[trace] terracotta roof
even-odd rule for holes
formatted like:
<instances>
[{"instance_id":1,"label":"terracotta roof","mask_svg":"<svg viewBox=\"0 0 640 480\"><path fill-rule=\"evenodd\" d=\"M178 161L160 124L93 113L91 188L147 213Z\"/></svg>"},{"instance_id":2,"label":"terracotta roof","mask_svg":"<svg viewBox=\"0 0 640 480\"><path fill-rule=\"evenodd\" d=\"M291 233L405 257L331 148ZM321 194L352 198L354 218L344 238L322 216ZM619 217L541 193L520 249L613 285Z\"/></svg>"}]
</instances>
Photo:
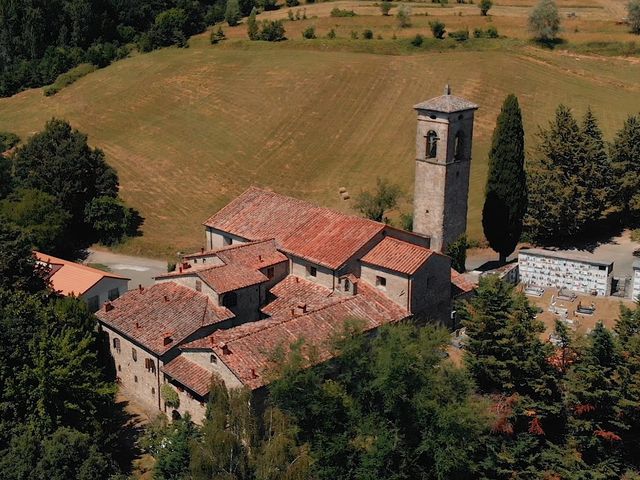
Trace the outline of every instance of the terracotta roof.
<instances>
[{"instance_id":1,"label":"terracotta roof","mask_svg":"<svg viewBox=\"0 0 640 480\"><path fill-rule=\"evenodd\" d=\"M411 275L415 273L435 252L429 249L387 236L361 259L362 262L406 274Z\"/></svg>"},{"instance_id":2,"label":"terracotta roof","mask_svg":"<svg viewBox=\"0 0 640 480\"><path fill-rule=\"evenodd\" d=\"M49 268L48 279L54 290L64 295L74 295L79 296L83 294L104 278L112 278L126 280L130 280L128 278L93 268L80 264L55 257L35 251L34 254L38 262Z\"/></svg>"},{"instance_id":3,"label":"terracotta roof","mask_svg":"<svg viewBox=\"0 0 640 480\"><path fill-rule=\"evenodd\" d=\"M199 395L203 397L207 395L210 389L212 372L191 361L183 355L179 355L174 359L161 367L161 371Z\"/></svg>"},{"instance_id":4,"label":"terracotta roof","mask_svg":"<svg viewBox=\"0 0 640 480\"><path fill-rule=\"evenodd\" d=\"M452 268L451 271L451 282L453 287L458 290L457 294L469 293L474 290L476 286L469 278L462 274L461 274ZM453 292L454 297L457 292Z\"/></svg>"},{"instance_id":5,"label":"terracotta roof","mask_svg":"<svg viewBox=\"0 0 640 480\"><path fill-rule=\"evenodd\" d=\"M257 269L268 267L289 260L286 256L277 250L274 239L265 240L238 244L214 250L207 250L183 256L186 259L196 259L204 257L218 257L225 263L239 263Z\"/></svg>"},{"instance_id":6,"label":"terracotta roof","mask_svg":"<svg viewBox=\"0 0 640 480\"><path fill-rule=\"evenodd\" d=\"M264 282L268 280L266 276L257 270L241 265L230 264L196 271L196 274L204 281L215 291L220 294L241 289Z\"/></svg>"},{"instance_id":7,"label":"terracotta roof","mask_svg":"<svg viewBox=\"0 0 640 480\"><path fill-rule=\"evenodd\" d=\"M215 305L208 296L189 288L170 282L163 282L144 289L131 290L111 303L112 309L103 308L96 313L99 320L126 336L133 339L154 353L161 355L182 342L187 337L202 327L215 324L234 317L227 308ZM165 333L170 334L172 341L165 345Z\"/></svg>"},{"instance_id":8,"label":"terracotta roof","mask_svg":"<svg viewBox=\"0 0 640 480\"><path fill-rule=\"evenodd\" d=\"M263 313L272 316L291 311L292 308L297 309L303 305L307 311L315 310L337 302L343 298L334 294L332 290L318 284L296 276L290 275L273 287L269 292L277 298L261 309Z\"/></svg>"},{"instance_id":9,"label":"terracotta roof","mask_svg":"<svg viewBox=\"0 0 640 480\"><path fill-rule=\"evenodd\" d=\"M474 110L479 108L479 106L463 98L448 94L446 94L420 103L413 106L415 110L427 110L448 113L474 109Z\"/></svg>"},{"instance_id":10,"label":"terracotta roof","mask_svg":"<svg viewBox=\"0 0 640 480\"><path fill-rule=\"evenodd\" d=\"M269 319L248 323L228 329L215 331L211 336L183 345L181 349L196 348L207 348L213 350L241 382L253 390L269 383L270 355L275 349L281 346L287 347L299 339L304 339L306 345L313 345L316 349L316 361L321 362L330 359L334 354L330 346L330 340L342 330L345 321L349 319L360 319L364 321L365 332L385 324L399 321L410 315L407 311L381 294L373 287L362 284L357 295L341 297L335 302L304 314L292 316L290 312L282 312ZM295 285L288 286L295 289Z\"/></svg>"},{"instance_id":11,"label":"terracotta roof","mask_svg":"<svg viewBox=\"0 0 640 480\"><path fill-rule=\"evenodd\" d=\"M385 229L384 224L354 216L344 214L297 199L257 188L251 187L206 221L204 225L221 231L230 233L249 240L256 240L274 237L280 249L286 252L332 269L340 267L368 242Z\"/></svg>"}]
</instances>

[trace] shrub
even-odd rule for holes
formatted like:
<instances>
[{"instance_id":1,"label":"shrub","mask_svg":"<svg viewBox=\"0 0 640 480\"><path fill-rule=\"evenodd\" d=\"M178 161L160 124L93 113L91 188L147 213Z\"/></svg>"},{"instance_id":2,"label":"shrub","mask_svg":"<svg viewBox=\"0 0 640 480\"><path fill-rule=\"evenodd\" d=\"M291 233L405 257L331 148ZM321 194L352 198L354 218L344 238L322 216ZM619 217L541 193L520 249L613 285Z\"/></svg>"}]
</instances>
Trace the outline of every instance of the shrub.
<instances>
[{"instance_id":1,"label":"shrub","mask_svg":"<svg viewBox=\"0 0 640 480\"><path fill-rule=\"evenodd\" d=\"M3 152L12 148L17 145L20 141L20 137L13 133L9 132L0 132L0 152Z\"/></svg>"},{"instance_id":2,"label":"shrub","mask_svg":"<svg viewBox=\"0 0 640 480\"><path fill-rule=\"evenodd\" d=\"M292 10L288 10L287 14L290 21L294 21L295 19L294 14Z\"/></svg>"},{"instance_id":3,"label":"shrub","mask_svg":"<svg viewBox=\"0 0 640 480\"><path fill-rule=\"evenodd\" d=\"M429 25L434 38L439 39L443 39L446 32L445 25L444 23L438 20L434 20L436 21L429 22Z\"/></svg>"},{"instance_id":4,"label":"shrub","mask_svg":"<svg viewBox=\"0 0 640 480\"><path fill-rule=\"evenodd\" d=\"M327 34L327 38L330 39L335 39L337 35L336 34L335 30L332 28Z\"/></svg>"},{"instance_id":5,"label":"shrub","mask_svg":"<svg viewBox=\"0 0 640 480\"><path fill-rule=\"evenodd\" d=\"M285 2L287 7L292 7L297 6L300 4L299 0L286 0L286 2Z\"/></svg>"},{"instance_id":6,"label":"shrub","mask_svg":"<svg viewBox=\"0 0 640 480\"><path fill-rule=\"evenodd\" d=\"M331 14L331 17L352 17L356 16L356 13L352 10L341 9L336 7L331 10L330 16Z\"/></svg>"},{"instance_id":7,"label":"shrub","mask_svg":"<svg viewBox=\"0 0 640 480\"><path fill-rule=\"evenodd\" d=\"M368 29L365 29L363 32L363 39L370 40L371 38L372 40L374 35L372 30Z\"/></svg>"},{"instance_id":8,"label":"shrub","mask_svg":"<svg viewBox=\"0 0 640 480\"><path fill-rule=\"evenodd\" d=\"M532 11L528 21L529 25L529 29L533 34L535 39L541 41L550 41L555 40L560 30L560 16L556 5L553 0L540 0L539 4Z\"/></svg>"},{"instance_id":9,"label":"shrub","mask_svg":"<svg viewBox=\"0 0 640 480\"><path fill-rule=\"evenodd\" d=\"M223 31L221 26L219 26L217 30L218 31L213 31L211 32L211 36L210 38L211 44L216 44L226 39L226 37Z\"/></svg>"},{"instance_id":10,"label":"shrub","mask_svg":"<svg viewBox=\"0 0 640 480\"><path fill-rule=\"evenodd\" d=\"M272 42L286 40L284 27L282 21L278 20L271 21L267 20L262 23L262 30L260 34L260 39L266 41L270 41Z\"/></svg>"},{"instance_id":11,"label":"shrub","mask_svg":"<svg viewBox=\"0 0 640 480\"><path fill-rule=\"evenodd\" d=\"M171 408L178 408L180 404L179 397L177 393L171 385L166 383L161 386L161 396L167 406Z\"/></svg>"},{"instance_id":12,"label":"shrub","mask_svg":"<svg viewBox=\"0 0 640 480\"><path fill-rule=\"evenodd\" d=\"M253 7L247 21L247 35L250 40L258 40L260 39L258 23L256 19L257 9Z\"/></svg>"},{"instance_id":13,"label":"shrub","mask_svg":"<svg viewBox=\"0 0 640 480\"><path fill-rule=\"evenodd\" d=\"M401 5L398 10L396 16L398 24L400 28L407 28L411 26L410 13L411 15L410 9L404 5Z\"/></svg>"},{"instance_id":14,"label":"shrub","mask_svg":"<svg viewBox=\"0 0 640 480\"><path fill-rule=\"evenodd\" d=\"M486 36L489 38L498 38L499 36L497 28L494 26L489 26L486 31Z\"/></svg>"},{"instance_id":15,"label":"shrub","mask_svg":"<svg viewBox=\"0 0 640 480\"><path fill-rule=\"evenodd\" d=\"M87 63L81 64L65 73L59 75L53 84L44 88L44 96L50 96L54 95L64 88L72 84L81 78L96 70L98 68L92 64Z\"/></svg>"},{"instance_id":16,"label":"shrub","mask_svg":"<svg viewBox=\"0 0 640 480\"><path fill-rule=\"evenodd\" d=\"M457 41L465 41L469 39L469 31L467 30L459 30L457 31L451 32L450 31L449 36Z\"/></svg>"},{"instance_id":17,"label":"shrub","mask_svg":"<svg viewBox=\"0 0 640 480\"><path fill-rule=\"evenodd\" d=\"M389 11L390 11L392 7L392 3L389 1L385 0L380 3L380 8L382 15L387 16L389 15Z\"/></svg>"},{"instance_id":18,"label":"shrub","mask_svg":"<svg viewBox=\"0 0 640 480\"><path fill-rule=\"evenodd\" d=\"M488 12L491 8L493 5L492 0L481 0L478 6L481 12L481 16L486 16Z\"/></svg>"},{"instance_id":19,"label":"shrub","mask_svg":"<svg viewBox=\"0 0 640 480\"><path fill-rule=\"evenodd\" d=\"M307 28L302 32L302 37L305 39L313 39L317 38L315 34L315 28L312 26L311 26Z\"/></svg>"},{"instance_id":20,"label":"shrub","mask_svg":"<svg viewBox=\"0 0 640 480\"><path fill-rule=\"evenodd\" d=\"M630 0L627 7L628 11L628 15L627 16L629 25L632 33L640 34L640 0Z\"/></svg>"},{"instance_id":21,"label":"shrub","mask_svg":"<svg viewBox=\"0 0 640 480\"><path fill-rule=\"evenodd\" d=\"M176 269L176 262L171 262L170 260L167 264L167 272L170 273L175 271Z\"/></svg>"},{"instance_id":22,"label":"shrub","mask_svg":"<svg viewBox=\"0 0 640 480\"><path fill-rule=\"evenodd\" d=\"M416 36L411 40L411 44L416 47L420 47L423 43L424 42L424 38L422 35L418 34L416 34Z\"/></svg>"},{"instance_id":23,"label":"shrub","mask_svg":"<svg viewBox=\"0 0 640 480\"><path fill-rule=\"evenodd\" d=\"M239 4L238 0L228 0L226 6L225 15L225 19L229 26L234 26L238 25L241 15Z\"/></svg>"},{"instance_id":24,"label":"shrub","mask_svg":"<svg viewBox=\"0 0 640 480\"><path fill-rule=\"evenodd\" d=\"M353 30L350 33L350 38L354 40L358 39L359 37L358 32Z\"/></svg>"}]
</instances>

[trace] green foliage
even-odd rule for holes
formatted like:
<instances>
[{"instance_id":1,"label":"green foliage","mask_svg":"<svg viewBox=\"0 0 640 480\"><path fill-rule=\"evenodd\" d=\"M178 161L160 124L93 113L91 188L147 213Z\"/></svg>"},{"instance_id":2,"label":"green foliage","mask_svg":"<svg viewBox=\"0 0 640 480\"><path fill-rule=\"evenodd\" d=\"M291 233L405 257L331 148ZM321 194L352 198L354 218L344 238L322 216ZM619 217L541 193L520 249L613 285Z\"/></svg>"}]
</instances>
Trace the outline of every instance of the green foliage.
<instances>
[{"instance_id":1,"label":"green foliage","mask_svg":"<svg viewBox=\"0 0 640 480\"><path fill-rule=\"evenodd\" d=\"M437 39L443 39L446 32L445 25L444 23L438 20L434 20L436 21L430 21L429 24L433 37Z\"/></svg>"},{"instance_id":2,"label":"green foliage","mask_svg":"<svg viewBox=\"0 0 640 480\"><path fill-rule=\"evenodd\" d=\"M474 38L499 38L498 30L494 25L490 26L485 30L480 29L482 28L475 28L473 34Z\"/></svg>"},{"instance_id":3,"label":"green foliage","mask_svg":"<svg viewBox=\"0 0 640 480\"><path fill-rule=\"evenodd\" d=\"M81 78L91 73L96 70L96 66L89 63L84 63L58 76L55 81L51 86L45 87L44 92L44 96L52 96L56 94L64 88L74 83Z\"/></svg>"},{"instance_id":4,"label":"green foliage","mask_svg":"<svg viewBox=\"0 0 640 480\"><path fill-rule=\"evenodd\" d=\"M221 26L219 26L217 30L211 32L210 40L212 44L217 44L226 39L226 36L223 31Z\"/></svg>"},{"instance_id":5,"label":"green foliage","mask_svg":"<svg viewBox=\"0 0 640 480\"><path fill-rule=\"evenodd\" d=\"M388 16L390 11L393 6L392 2L387 0L385 0L380 3L380 10L383 16Z\"/></svg>"},{"instance_id":6,"label":"green foliage","mask_svg":"<svg viewBox=\"0 0 640 480\"><path fill-rule=\"evenodd\" d=\"M297 6L300 4L299 0L286 0L285 3L287 7L292 7Z\"/></svg>"},{"instance_id":7,"label":"green foliage","mask_svg":"<svg viewBox=\"0 0 640 480\"><path fill-rule=\"evenodd\" d=\"M327 39L335 39L337 35L336 34L335 30L332 28L327 34Z\"/></svg>"},{"instance_id":8,"label":"green foliage","mask_svg":"<svg viewBox=\"0 0 640 480\"><path fill-rule=\"evenodd\" d=\"M527 210L527 182L525 168L524 133L520 108L516 96L512 94L506 97L496 122L489 154L489 171L486 185L482 221L485 236L493 250L499 253L502 263L513 252L521 236L524 216Z\"/></svg>"},{"instance_id":9,"label":"green foliage","mask_svg":"<svg viewBox=\"0 0 640 480\"><path fill-rule=\"evenodd\" d=\"M411 40L411 44L416 47L420 47L423 43L424 42L424 38L422 35L418 34L416 34L416 36Z\"/></svg>"},{"instance_id":10,"label":"green foliage","mask_svg":"<svg viewBox=\"0 0 640 480\"><path fill-rule=\"evenodd\" d=\"M315 32L315 27L311 26L308 26L302 33L302 37L305 39L313 39L317 38Z\"/></svg>"},{"instance_id":11,"label":"green foliage","mask_svg":"<svg viewBox=\"0 0 640 480\"><path fill-rule=\"evenodd\" d=\"M66 251L65 238L66 229L71 218L69 213L61 207L55 197L41 191L32 189L18 189L6 199L0 202L0 218L4 217L9 222L22 231L30 241L33 248L53 254L60 253Z\"/></svg>"},{"instance_id":12,"label":"green foliage","mask_svg":"<svg viewBox=\"0 0 640 480\"><path fill-rule=\"evenodd\" d=\"M401 195L401 191L399 186L390 182L386 179L377 178L376 183L376 189L374 192L366 191L361 192L355 199L355 208L363 214L367 218L380 222L385 220L385 212L395 207Z\"/></svg>"},{"instance_id":13,"label":"green foliage","mask_svg":"<svg viewBox=\"0 0 640 480\"><path fill-rule=\"evenodd\" d=\"M142 221L138 214L132 209L126 207L119 199L107 196L95 197L86 208L85 213L85 222L91 226L97 237L101 242L107 245L112 245L121 241L127 236L132 236L136 234Z\"/></svg>"},{"instance_id":14,"label":"green foliage","mask_svg":"<svg viewBox=\"0 0 640 480\"><path fill-rule=\"evenodd\" d=\"M339 354L332 365L300 369L305 363L296 352L301 352L295 345L282 364L282 378L270 385L270 394L274 404L295 418L300 429L299 440L310 444L313 472L318 479L377 478L473 478L474 461L482 455L483 441L469 442L470 438L481 439L488 431L483 401L471 400L472 385L465 373L442 362L442 352L448 340L448 332L430 327L421 329L408 325L385 326L372 340L360 334L357 323L346 324L344 334L335 339L334 348Z\"/></svg>"},{"instance_id":15,"label":"green foliage","mask_svg":"<svg viewBox=\"0 0 640 480\"><path fill-rule=\"evenodd\" d=\"M446 254L452 259L452 268L461 273L466 272L466 253L469 246L466 235L463 235L447 246Z\"/></svg>"},{"instance_id":16,"label":"green foliage","mask_svg":"<svg viewBox=\"0 0 640 480\"><path fill-rule=\"evenodd\" d=\"M491 8L492 8L493 4L492 0L481 0L478 4L482 16L486 16Z\"/></svg>"},{"instance_id":17,"label":"green foliage","mask_svg":"<svg viewBox=\"0 0 640 480\"><path fill-rule=\"evenodd\" d=\"M32 247L31 241L23 231L7 221L0 221L0 290L13 290L31 292L36 292L44 288L44 283L40 275L38 275L34 258L31 251Z\"/></svg>"},{"instance_id":18,"label":"green foliage","mask_svg":"<svg viewBox=\"0 0 640 480\"><path fill-rule=\"evenodd\" d=\"M195 426L191 421L188 412L184 417L175 421L166 427L164 431L163 445L157 449L156 462L154 465L154 480L175 480L188 478L189 466L191 457L190 444L196 437L197 432Z\"/></svg>"},{"instance_id":19,"label":"green foliage","mask_svg":"<svg viewBox=\"0 0 640 480\"><path fill-rule=\"evenodd\" d=\"M529 29L536 40L543 41L552 41L556 39L560 29L560 18L557 6L554 0L540 0L531 13L528 20Z\"/></svg>"},{"instance_id":20,"label":"green foliage","mask_svg":"<svg viewBox=\"0 0 640 480\"><path fill-rule=\"evenodd\" d=\"M400 215L401 227L401 228L408 231L412 231L413 229L413 213L403 213Z\"/></svg>"},{"instance_id":21,"label":"green foliage","mask_svg":"<svg viewBox=\"0 0 640 480\"><path fill-rule=\"evenodd\" d=\"M247 21L247 34L250 40L260 40L259 27L256 18L257 11L255 7L251 11L251 13Z\"/></svg>"},{"instance_id":22,"label":"green foliage","mask_svg":"<svg viewBox=\"0 0 640 480\"><path fill-rule=\"evenodd\" d=\"M616 202L627 218L633 221L639 221L640 215L640 115L630 115L616 135L610 149L610 157L616 183Z\"/></svg>"},{"instance_id":23,"label":"green foliage","mask_svg":"<svg viewBox=\"0 0 640 480\"><path fill-rule=\"evenodd\" d=\"M449 33L448 36L459 42L468 40L469 38L469 33L468 29L464 29L466 30L460 30L452 32Z\"/></svg>"},{"instance_id":24,"label":"green foliage","mask_svg":"<svg viewBox=\"0 0 640 480\"><path fill-rule=\"evenodd\" d=\"M12 148L17 145L20 141L20 137L13 133L9 132L0 132L0 152L4 152Z\"/></svg>"},{"instance_id":25,"label":"green foliage","mask_svg":"<svg viewBox=\"0 0 640 480\"><path fill-rule=\"evenodd\" d=\"M160 392L161 397L167 406L171 408L177 408L180 406L180 402L178 394L174 388L170 384L166 383L161 386Z\"/></svg>"},{"instance_id":26,"label":"green foliage","mask_svg":"<svg viewBox=\"0 0 640 480\"><path fill-rule=\"evenodd\" d=\"M411 21L410 17L411 13L411 9L403 4L398 8L398 12L396 14L397 23L400 28L407 28L411 26Z\"/></svg>"},{"instance_id":27,"label":"green foliage","mask_svg":"<svg viewBox=\"0 0 640 480\"><path fill-rule=\"evenodd\" d=\"M374 35L372 30L368 29L364 29L362 34L362 38L366 40L370 40L373 39Z\"/></svg>"},{"instance_id":28,"label":"green foliage","mask_svg":"<svg viewBox=\"0 0 640 480\"><path fill-rule=\"evenodd\" d=\"M640 0L629 0L627 7L627 18L630 28L631 32L636 34L640 34Z\"/></svg>"},{"instance_id":29,"label":"green foliage","mask_svg":"<svg viewBox=\"0 0 640 480\"><path fill-rule=\"evenodd\" d=\"M285 29L282 21L278 20L265 20L262 24L262 28L260 34L260 39L264 41L276 42L286 40L285 33Z\"/></svg>"},{"instance_id":30,"label":"green foliage","mask_svg":"<svg viewBox=\"0 0 640 480\"><path fill-rule=\"evenodd\" d=\"M241 14L239 5L238 0L227 0L225 14L225 20L229 26L234 26L238 25L241 17Z\"/></svg>"},{"instance_id":31,"label":"green foliage","mask_svg":"<svg viewBox=\"0 0 640 480\"><path fill-rule=\"evenodd\" d=\"M337 7L336 7L331 10L330 15L332 17L352 17L356 16L356 13L352 10L341 9Z\"/></svg>"},{"instance_id":32,"label":"green foliage","mask_svg":"<svg viewBox=\"0 0 640 480\"><path fill-rule=\"evenodd\" d=\"M149 33L149 37L153 48L175 45L182 47L187 46L188 24L188 16L186 11L181 8L174 8L164 11L157 15L154 24Z\"/></svg>"}]
</instances>

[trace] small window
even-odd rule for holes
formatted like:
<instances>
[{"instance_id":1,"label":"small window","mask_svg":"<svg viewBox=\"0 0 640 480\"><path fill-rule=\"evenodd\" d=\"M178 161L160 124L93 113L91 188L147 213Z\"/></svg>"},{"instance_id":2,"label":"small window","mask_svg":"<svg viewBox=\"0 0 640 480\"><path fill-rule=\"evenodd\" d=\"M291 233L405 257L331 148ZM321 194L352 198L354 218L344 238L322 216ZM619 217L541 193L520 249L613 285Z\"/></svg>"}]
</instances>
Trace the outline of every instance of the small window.
<instances>
[{"instance_id":1,"label":"small window","mask_svg":"<svg viewBox=\"0 0 640 480\"><path fill-rule=\"evenodd\" d=\"M137 362L137 352L135 348L132 348L132 358L134 362Z\"/></svg>"},{"instance_id":2,"label":"small window","mask_svg":"<svg viewBox=\"0 0 640 480\"><path fill-rule=\"evenodd\" d=\"M214 364L217 363L217 359L216 355L212 354L210 356L210 363Z\"/></svg>"},{"instance_id":3,"label":"small window","mask_svg":"<svg viewBox=\"0 0 640 480\"><path fill-rule=\"evenodd\" d=\"M454 148L454 157L456 160L460 160L462 158L464 142L463 135L462 131L459 131L456 135L455 139Z\"/></svg>"},{"instance_id":4,"label":"small window","mask_svg":"<svg viewBox=\"0 0 640 480\"><path fill-rule=\"evenodd\" d=\"M235 307L237 304L237 293L233 292L225 293L222 299L222 305L229 308L230 307Z\"/></svg>"},{"instance_id":5,"label":"small window","mask_svg":"<svg viewBox=\"0 0 640 480\"><path fill-rule=\"evenodd\" d=\"M437 145L438 137L436 131L431 130L427 133L426 140L426 158L436 158L437 154Z\"/></svg>"},{"instance_id":6,"label":"small window","mask_svg":"<svg viewBox=\"0 0 640 480\"><path fill-rule=\"evenodd\" d=\"M345 292L349 292L351 285L351 283L349 279L345 279L344 284L344 290Z\"/></svg>"},{"instance_id":7,"label":"small window","mask_svg":"<svg viewBox=\"0 0 640 480\"><path fill-rule=\"evenodd\" d=\"M267 267L266 274L267 278L270 279L274 278L274 267L269 267L268 269Z\"/></svg>"},{"instance_id":8,"label":"small window","mask_svg":"<svg viewBox=\"0 0 640 480\"><path fill-rule=\"evenodd\" d=\"M119 354L121 350L121 348L120 339L118 338L113 338L113 347Z\"/></svg>"},{"instance_id":9,"label":"small window","mask_svg":"<svg viewBox=\"0 0 640 480\"><path fill-rule=\"evenodd\" d=\"M155 372L155 362L153 359L147 358L145 360L145 368L146 368L148 372Z\"/></svg>"},{"instance_id":10,"label":"small window","mask_svg":"<svg viewBox=\"0 0 640 480\"><path fill-rule=\"evenodd\" d=\"M136 376L134 376L134 382L137 383L138 383L138 377Z\"/></svg>"},{"instance_id":11,"label":"small window","mask_svg":"<svg viewBox=\"0 0 640 480\"><path fill-rule=\"evenodd\" d=\"M377 287L382 289L386 287L386 278L381 276L376 276L376 285Z\"/></svg>"},{"instance_id":12,"label":"small window","mask_svg":"<svg viewBox=\"0 0 640 480\"><path fill-rule=\"evenodd\" d=\"M90 311L90 312L94 313L99 310L99 297L97 296L93 296L89 298L88 297L87 304Z\"/></svg>"},{"instance_id":13,"label":"small window","mask_svg":"<svg viewBox=\"0 0 640 480\"><path fill-rule=\"evenodd\" d=\"M118 287L113 289L110 289L108 293L108 297L111 301L116 299L119 298L120 294Z\"/></svg>"},{"instance_id":14,"label":"small window","mask_svg":"<svg viewBox=\"0 0 640 480\"><path fill-rule=\"evenodd\" d=\"M316 277L317 275L317 268L313 266L307 266L307 276L312 277Z\"/></svg>"},{"instance_id":15,"label":"small window","mask_svg":"<svg viewBox=\"0 0 640 480\"><path fill-rule=\"evenodd\" d=\"M196 291L201 292L202 292L202 281L200 280L196 280L195 283L195 287Z\"/></svg>"},{"instance_id":16,"label":"small window","mask_svg":"<svg viewBox=\"0 0 640 480\"><path fill-rule=\"evenodd\" d=\"M194 264L197 264L198 263L198 259L196 258L194 258L193 261Z\"/></svg>"},{"instance_id":17,"label":"small window","mask_svg":"<svg viewBox=\"0 0 640 480\"><path fill-rule=\"evenodd\" d=\"M121 365L118 365L117 368L118 372L121 372Z\"/></svg>"},{"instance_id":18,"label":"small window","mask_svg":"<svg viewBox=\"0 0 640 480\"><path fill-rule=\"evenodd\" d=\"M223 243L225 246L229 246L233 244L233 239L229 237L225 236L223 236Z\"/></svg>"},{"instance_id":19,"label":"small window","mask_svg":"<svg viewBox=\"0 0 640 480\"><path fill-rule=\"evenodd\" d=\"M152 396L155 396L155 388L153 387L152 386L151 391Z\"/></svg>"}]
</instances>

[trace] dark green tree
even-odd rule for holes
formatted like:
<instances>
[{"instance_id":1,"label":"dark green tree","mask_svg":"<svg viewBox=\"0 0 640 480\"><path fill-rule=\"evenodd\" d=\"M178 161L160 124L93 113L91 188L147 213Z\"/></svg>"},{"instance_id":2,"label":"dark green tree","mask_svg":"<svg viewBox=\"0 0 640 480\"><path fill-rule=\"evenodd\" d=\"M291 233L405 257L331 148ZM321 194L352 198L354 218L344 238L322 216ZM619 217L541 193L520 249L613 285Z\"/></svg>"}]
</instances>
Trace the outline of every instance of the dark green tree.
<instances>
[{"instance_id":1,"label":"dark green tree","mask_svg":"<svg viewBox=\"0 0 640 480\"><path fill-rule=\"evenodd\" d=\"M20 137L13 133L9 132L0 132L0 153L3 153L17 145L20 141Z\"/></svg>"},{"instance_id":2,"label":"dark green tree","mask_svg":"<svg viewBox=\"0 0 640 480\"><path fill-rule=\"evenodd\" d=\"M612 200L614 193L614 180L611 163L605 145L602 133L597 120L590 107L588 108L581 125L581 132L583 144L582 173L576 177L581 193L579 201L579 210L575 213L582 217L580 223L586 225L595 224L612 206Z\"/></svg>"},{"instance_id":3,"label":"dark green tree","mask_svg":"<svg viewBox=\"0 0 640 480\"><path fill-rule=\"evenodd\" d=\"M530 30L536 40L546 42L555 40L560 30L560 17L557 6L554 0L540 0L530 13L528 21Z\"/></svg>"},{"instance_id":4,"label":"dark green tree","mask_svg":"<svg viewBox=\"0 0 640 480\"><path fill-rule=\"evenodd\" d=\"M462 235L461 237L447 246L446 254L451 257L452 261L451 267L460 273L464 273L466 270L466 266L467 250L469 246L468 241L466 235Z\"/></svg>"},{"instance_id":5,"label":"dark green tree","mask_svg":"<svg viewBox=\"0 0 640 480\"><path fill-rule=\"evenodd\" d=\"M640 217L640 115L631 115L625 121L622 128L617 133L610 150L611 161L616 181L617 201L625 217L633 221L638 221Z\"/></svg>"},{"instance_id":6,"label":"dark green tree","mask_svg":"<svg viewBox=\"0 0 640 480\"><path fill-rule=\"evenodd\" d=\"M479 8L482 16L486 16L493 5L492 1L490 0L481 0L479 4Z\"/></svg>"},{"instance_id":7,"label":"dark green tree","mask_svg":"<svg viewBox=\"0 0 640 480\"><path fill-rule=\"evenodd\" d=\"M191 419L188 413L182 418L175 421L164 430L167 434L164 439L163 446L158 449L156 456L156 462L154 466L154 480L179 480L188 478L190 457L190 445L196 436L196 428Z\"/></svg>"},{"instance_id":8,"label":"dark green tree","mask_svg":"<svg viewBox=\"0 0 640 480\"><path fill-rule=\"evenodd\" d=\"M256 18L257 11L255 7L251 11L250 15L247 21L247 33L250 40L260 40L259 29L258 24Z\"/></svg>"},{"instance_id":9,"label":"dark green tree","mask_svg":"<svg viewBox=\"0 0 640 480\"><path fill-rule=\"evenodd\" d=\"M385 213L396 206L401 195L401 191L399 186L390 182L386 179L377 178L375 192L364 191L359 194L355 200L355 208L363 214L367 218L380 222L385 220Z\"/></svg>"},{"instance_id":10,"label":"dark green tree","mask_svg":"<svg viewBox=\"0 0 640 480\"><path fill-rule=\"evenodd\" d=\"M45 285L43 278L36 265L35 259L31 250L32 247L30 239L18 228L0 218L0 288L9 291L19 290L33 293L42 290Z\"/></svg>"},{"instance_id":11,"label":"dark green tree","mask_svg":"<svg viewBox=\"0 0 640 480\"><path fill-rule=\"evenodd\" d=\"M512 94L506 97L496 123L489 155L489 170L485 192L485 200L482 216L484 233L492 249L499 253L501 264L513 252L521 236L524 216L527 210L527 182L524 164L524 133L520 108L516 96Z\"/></svg>"},{"instance_id":12,"label":"dark green tree","mask_svg":"<svg viewBox=\"0 0 640 480\"><path fill-rule=\"evenodd\" d=\"M91 227L95 233L98 240L105 244L110 245L114 244L122 240L127 235L136 235L138 227L141 225L142 220L134 210L127 207L117 198L103 196L94 198L86 208L85 213L85 220Z\"/></svg>"},{"instance_id":13,"label":"dark green tree","mask_svg":"<svg viewBox=\"0 0 640 480\"><path fill-rule=\"evenodd\" d=\"M241 17L240 8L237 0L227 0L227 3L225 13L225 19L229 26L234 26L238 25Z\"/></svg>"}]
</instances>

